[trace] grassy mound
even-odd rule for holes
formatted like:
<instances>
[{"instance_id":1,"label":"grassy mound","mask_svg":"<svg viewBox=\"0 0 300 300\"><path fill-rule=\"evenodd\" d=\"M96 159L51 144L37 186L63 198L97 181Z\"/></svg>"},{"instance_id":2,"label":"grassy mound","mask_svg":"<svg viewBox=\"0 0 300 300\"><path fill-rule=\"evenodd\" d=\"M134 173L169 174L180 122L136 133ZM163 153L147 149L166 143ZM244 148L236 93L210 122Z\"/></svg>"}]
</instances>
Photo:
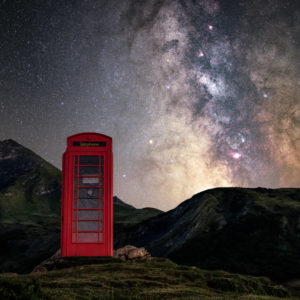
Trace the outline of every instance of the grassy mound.
<instances>
[{"instance_id":1,"label":"grassy mound","mask_svg":"<svg viewBox=\"0 0 300 300\"><path fill-rule=\"evenodd\" d=\"M181 266L165 259L157 259L147 262L124 262L108 259L99 264L81 265L40 274L17 275L11 274L0 274L0 299L7 299L132 299L274 299L291 299L286 288L274 285L267 277L254 277L228 273L223 271L209 271L189 266Z\"/></svg>"}]
</instances>

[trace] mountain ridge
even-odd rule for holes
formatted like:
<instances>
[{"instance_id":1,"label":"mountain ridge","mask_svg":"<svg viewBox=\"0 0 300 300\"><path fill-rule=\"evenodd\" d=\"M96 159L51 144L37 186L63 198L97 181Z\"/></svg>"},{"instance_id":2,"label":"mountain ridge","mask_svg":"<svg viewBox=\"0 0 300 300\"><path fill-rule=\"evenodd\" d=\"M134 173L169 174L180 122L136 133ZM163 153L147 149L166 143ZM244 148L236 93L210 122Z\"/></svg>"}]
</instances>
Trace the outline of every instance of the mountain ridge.
<instances>
[{"instance_id":1,"label":"mountain ridge","mask_svg":"<svg viewBox=\"0 0 300 300\"><path fill-rule=\"evenodd\" d=\"M268 189L259 187L254 189L246 188L218 188L204 191L183 202L174 209L147 220L133 227L126 235L119 238L118 247L127 244L132 244L138 247L144 247L155 256L163 256L173 259L176 263L195 265L204 268L223 268L229 271L247 273L255 275L262 274L276 278L300 277L300 219L300 189L294 188ZM282 255L288 256L283 260Z\"/></svg>"}]
</instances>

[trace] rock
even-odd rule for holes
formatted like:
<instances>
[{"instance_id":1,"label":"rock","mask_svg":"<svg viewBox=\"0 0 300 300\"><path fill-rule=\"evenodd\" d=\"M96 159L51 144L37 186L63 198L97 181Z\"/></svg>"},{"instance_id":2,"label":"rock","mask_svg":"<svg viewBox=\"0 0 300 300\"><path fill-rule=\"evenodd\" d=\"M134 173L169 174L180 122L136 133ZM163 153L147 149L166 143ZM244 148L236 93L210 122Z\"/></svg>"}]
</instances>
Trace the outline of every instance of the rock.
<instances>
[{"instance_id":1,"label":"rock","mask_svg":"<svg viewBox=\"0 0 300 300\"><path fill-rule=\"evenodd\" d=\"M152 258L149 252L144 248L138 248L134 246L130 245L127 245L123 247L118 249L119 250L114 251L114 257L117 258L118 258L124 261L129 260L151 260Z\"/></svg>"},{"instance_id":2,"label":"rock","mask_svg":"<svg viewBox=\"0 0 300 300\"><path fill-rule=\"evenodd\" d=\"M118 250L115 251L117 257L118 256L127 255L131 250L138 249L134 246L130 245L127 245L123 247L118 249Z\"/></svg>"},{"instance_id":3,"label":"rock","mask_svg":"<svg viewBox=\"0 0 300 300\"><path fill-rule=\"evenodd\" d=\"M144 248L139 248L131 250L128 254L128 259L134 259L147 258L149 255L148 251Z\"/></svg>"}]
</instances>

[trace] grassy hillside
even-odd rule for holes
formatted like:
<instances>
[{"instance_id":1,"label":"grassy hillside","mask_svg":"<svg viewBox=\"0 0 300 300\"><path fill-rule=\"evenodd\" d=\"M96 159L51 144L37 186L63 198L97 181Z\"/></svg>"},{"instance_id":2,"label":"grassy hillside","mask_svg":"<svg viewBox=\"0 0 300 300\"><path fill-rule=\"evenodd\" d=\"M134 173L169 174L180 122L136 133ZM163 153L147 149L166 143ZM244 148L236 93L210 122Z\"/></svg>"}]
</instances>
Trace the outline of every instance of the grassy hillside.
<instances>
[{"instance_id":1,"label":"grassy hillside","mask_svg":"<svg viewBox=\"0 0 300 300\"><path fill-rule=\"evenodd\" d=\"M297 299L290 296L286 288L273 284L268 278L245 276L219 271L211 271L201 270L195 267L180 266L168 260L158 259L148 262L122 262L110 259L104 259L97 264L89 265L81 265L65 269L56 270L41 274L19 275L19 276L7 274L0 275L0 299L21 299L64 299L68 300L75 299L229 299L263 299L267 300L284 299Z\"/></svg>"},{"instance_id":2,"label":"grassy hillside","mask_svg":"<svg viewBox=\"0 0 300 300\"><path fill-rule=\"evenodd\" d=\"M254 189L238 188L218 188L199 193L172 210L145 221L133 227L118 239L118 246L129 244L146 247L154 256L164 256L182 264L196 265L203 268L216 269L223 269L234 272L257 275L265 275L280 280L286 280L292 278L300 278L300 189L270 189L258 188Z\"/></svg>"}]
</instances>

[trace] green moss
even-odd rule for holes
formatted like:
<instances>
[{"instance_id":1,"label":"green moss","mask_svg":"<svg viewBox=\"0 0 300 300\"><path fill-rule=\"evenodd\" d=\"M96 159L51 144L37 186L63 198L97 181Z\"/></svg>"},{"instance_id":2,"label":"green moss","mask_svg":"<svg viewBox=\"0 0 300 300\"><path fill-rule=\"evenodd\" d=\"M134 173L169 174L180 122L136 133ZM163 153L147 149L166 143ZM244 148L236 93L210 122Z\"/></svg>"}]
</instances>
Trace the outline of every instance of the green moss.
<instances>
[{"instance_id":1,"label":"green moss","mask_svg":"<svg viewBox=\"0 0 300 300\"><path fill-rule=\"evenodd\" d=\"M14 299L31 300L48 299L48 297L45 293L41 291L41 287L39 282L37 278L33 278L27 277L27 278L16 276L12 276L2 275L0 278L0 299Z\"/></svg>"}]
</instances>

